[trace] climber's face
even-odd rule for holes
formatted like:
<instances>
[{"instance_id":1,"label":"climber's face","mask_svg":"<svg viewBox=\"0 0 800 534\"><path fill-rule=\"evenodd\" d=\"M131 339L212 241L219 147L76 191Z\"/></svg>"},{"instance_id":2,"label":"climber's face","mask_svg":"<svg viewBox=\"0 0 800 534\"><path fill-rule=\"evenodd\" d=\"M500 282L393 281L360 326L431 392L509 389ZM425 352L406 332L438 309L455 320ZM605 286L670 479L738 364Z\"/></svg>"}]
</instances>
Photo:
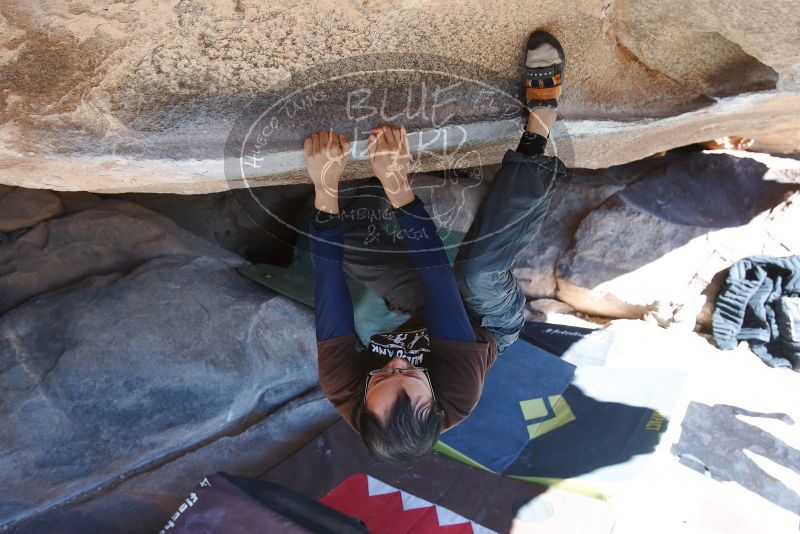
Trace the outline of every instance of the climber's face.
<instances>
[{"instance_id":1,"label":"climber's face","mask_svg":"<svg viewBox=\"0 0 800 534\"><path fill-rule=\"evenodd\" d=\"M432 386L426 370L413 366L403 358L393 358L384 366L371 372L367 380L365 395L365 407L380 420L384 421L401 392L405 392L414 406L423 406L429 404L433 401L433 395Z\"/></svg>"}]
</instances>

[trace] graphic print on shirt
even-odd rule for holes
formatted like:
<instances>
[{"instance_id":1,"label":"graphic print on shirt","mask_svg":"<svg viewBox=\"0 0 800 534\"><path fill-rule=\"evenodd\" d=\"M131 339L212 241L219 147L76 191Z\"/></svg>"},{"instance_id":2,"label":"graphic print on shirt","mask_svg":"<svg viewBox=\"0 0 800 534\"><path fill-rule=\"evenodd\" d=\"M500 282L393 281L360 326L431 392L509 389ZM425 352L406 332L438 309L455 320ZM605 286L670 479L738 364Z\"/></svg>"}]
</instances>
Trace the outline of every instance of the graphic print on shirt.
<instances>
[{"instance_id":1,"label":"graphic print on shirt","mask_svg":"<svg viewBox=\"0 0 800 534\"><path fill-rule=\"evenodd\" d=\"M430 342L426 328L405 332L399 332L379 334L373 335L370 339L368 348L371 353L388 358L402 358L408 361L411 365L418 366L422 364L425 354L430 353Z\"/></svg>"}]
</instances>

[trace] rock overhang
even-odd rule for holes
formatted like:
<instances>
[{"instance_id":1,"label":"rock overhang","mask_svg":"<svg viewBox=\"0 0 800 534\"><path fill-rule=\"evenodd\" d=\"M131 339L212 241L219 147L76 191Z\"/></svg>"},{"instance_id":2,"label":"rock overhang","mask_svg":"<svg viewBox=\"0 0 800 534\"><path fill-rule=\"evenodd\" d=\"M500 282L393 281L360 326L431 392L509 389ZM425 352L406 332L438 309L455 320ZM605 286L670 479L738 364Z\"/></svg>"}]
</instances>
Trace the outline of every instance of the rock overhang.
<instances>
[{"instance_id":1,"label":"rock overhang","mask_svg":"<svg viewBox=\"0 0 800 534\"><path fill-rule=\"evenodd\" d=\"M329 98L275 136L253 186L306 182L299 150L301 137L318 128L335 128L353 132L352 98L356 98L359 132L393 117L422 139L439 138L418 157L418 171L499 162L505 149L514 147L521 125L521 112L480 97L480 83L490 87L493 95L517 96L522 44L531 29L543 26L560 36L569 57L560 127L552 134L568 166L599 168L635 160L669 148L728 135L768 135L800 124L799 46L795 46L798 15L789 2L778 2L768 9L704 2L665 6L657 3L547 1L526 12L506 0L483 2L417 2L287 3L277 6L251 2L179 2L175 5L147 4L92 6L63 1L38 9L28 6L1 9L3 32L0 73L6 82L0 132L0 183L66 190L202 193L246 185L229 177L227 144L243 115L270 107L282 91L326 82ZM419 117L420 101L427 97L429 110L437 104L433 92L448 86L441 109L447 121ZM348 177L368 176L368 166L357 156ZM469 129L469 140L441 136L459 126ZM387 100L393 112L378 112ZM454 155L453 145L466 150Z\"/></svg>"}]
</instances>

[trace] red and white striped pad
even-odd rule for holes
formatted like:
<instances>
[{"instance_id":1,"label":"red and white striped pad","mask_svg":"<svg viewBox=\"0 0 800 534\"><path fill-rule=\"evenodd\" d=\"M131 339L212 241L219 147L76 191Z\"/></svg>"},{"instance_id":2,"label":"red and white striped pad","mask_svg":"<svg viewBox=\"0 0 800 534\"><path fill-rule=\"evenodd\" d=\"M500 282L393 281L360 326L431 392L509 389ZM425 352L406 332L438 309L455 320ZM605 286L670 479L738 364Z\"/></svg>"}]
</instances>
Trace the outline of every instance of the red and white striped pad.
<instances>
[{"instance_id":1,"label":"red and white striped pad","mask_svg":"<svg viewBox=\"0 0 800 534\"><path fill-rule=\"evenodd\" d=\"M421 534L435 533L460 534L494 534L494 532L450 510L400 490L365 474L357 474L347 478L322 498L321 502L347 515L358 518L363 521L370 532L377 534L404 534L408 533Z\"/></svg>"}]
</instances>

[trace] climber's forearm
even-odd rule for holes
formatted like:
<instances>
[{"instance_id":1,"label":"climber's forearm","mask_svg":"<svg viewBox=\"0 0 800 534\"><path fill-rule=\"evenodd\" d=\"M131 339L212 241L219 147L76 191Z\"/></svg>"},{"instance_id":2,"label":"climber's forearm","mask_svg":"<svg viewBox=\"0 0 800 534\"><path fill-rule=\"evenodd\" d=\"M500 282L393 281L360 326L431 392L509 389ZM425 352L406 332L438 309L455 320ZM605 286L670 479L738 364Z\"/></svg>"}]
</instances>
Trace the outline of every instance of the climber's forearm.
<instances>
[{"instance_id":1,"label":"climber's forearm","mask_svg":"<svg viewBox=\"0 0 800 534\"><path fill-rule=\"evenodd\" d=\"M318 210L330 214L339 214L338 195L338 191L334 191L323 188L315 188L314 206Z\"/></svg>"},{"instance_id":2,"label":"climber's forearm","mask_svg":"<svg viewBox=\"0 0 800 534\"><path fill-rule=\"evenodd\" d=\"M345 279L342 265L343 257L343 234L340 222L335 218L328 218L320 211L314 211L310 225L310 247L314 278L315 318L317 340L321 341L350 334L355 331L351 297Z\"/></svg>"}]
</instances>

